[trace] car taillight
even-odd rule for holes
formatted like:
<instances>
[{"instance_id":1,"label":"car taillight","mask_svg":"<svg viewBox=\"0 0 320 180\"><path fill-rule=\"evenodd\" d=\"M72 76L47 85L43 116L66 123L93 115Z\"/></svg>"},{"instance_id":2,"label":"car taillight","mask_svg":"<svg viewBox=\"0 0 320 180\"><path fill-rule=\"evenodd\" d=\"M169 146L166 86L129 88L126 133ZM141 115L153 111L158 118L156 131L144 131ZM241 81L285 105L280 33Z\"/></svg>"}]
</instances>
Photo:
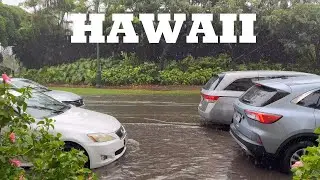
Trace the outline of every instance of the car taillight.
<instances>
[{"instance_id":1,"label":"car taillight","mask_svg":"<svg viewBox=\"0 0 320 180\"><path fill-rule=\"evenodd\" d=\"M252 119L260 122L264 124L270 124L275 122L282 118L282 116L280 115L264 113L260 112L256 112L247 110L245 110L245 112L247 116L248 117Z\"/></svg>"},{"instance_id":2,"label":"car taillight","mask_svg":"<svg viewBox=\"0 0 320 180\"><path fill-rule=\"evenodd\" d=\"M218 100L219 98L219 96L215 96L203 94L202 93L202 97L209 102L213 102Z\"/></svg>"}]
</instances>

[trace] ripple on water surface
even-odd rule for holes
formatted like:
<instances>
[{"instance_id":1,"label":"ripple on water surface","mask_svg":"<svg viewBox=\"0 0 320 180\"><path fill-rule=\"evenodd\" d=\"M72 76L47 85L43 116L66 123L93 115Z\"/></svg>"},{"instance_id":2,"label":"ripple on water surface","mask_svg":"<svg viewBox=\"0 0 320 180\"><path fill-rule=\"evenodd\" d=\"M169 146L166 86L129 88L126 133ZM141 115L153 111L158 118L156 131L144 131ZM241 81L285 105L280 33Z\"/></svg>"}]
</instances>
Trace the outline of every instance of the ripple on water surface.
<instances>
[{"instance_id":1,"label":"ripple on water surface","mask_svg":"<svg viewBox=\"0 0 320 180\"><path fill-rule=\"evenodd\" d=\"M151 179L155 180L170 179L263 179L290 179L288 176L281 174L276 171L255 167L253 163L239 151L239 148L232 139L227 131L222 131L211 129L192 126L145 124L125 124L129 137L127 153L117 161L109 165L95 170L101 179L106 179L110 180L117 179Z\"/></svg>"}]
</instances>

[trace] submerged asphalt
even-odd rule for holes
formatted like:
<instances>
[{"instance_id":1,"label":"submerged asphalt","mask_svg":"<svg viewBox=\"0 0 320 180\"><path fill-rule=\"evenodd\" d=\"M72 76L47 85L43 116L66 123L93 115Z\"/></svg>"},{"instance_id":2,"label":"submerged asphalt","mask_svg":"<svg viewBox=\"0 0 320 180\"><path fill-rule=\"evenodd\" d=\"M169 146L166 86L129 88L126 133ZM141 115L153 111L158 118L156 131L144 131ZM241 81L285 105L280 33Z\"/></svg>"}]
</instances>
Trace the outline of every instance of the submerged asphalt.
<instances>
[{"instance_id":1,"label":"submerged asphalt","mask_svg":"<svg viewBox=\"0 0 320 180\"><path fill-rule=\"evenodd\" d=\"M233 140L228 131L228 127L203 127L199 126L199 117L197 111L197 107L200 100L200 96L175 96L155 95L137 96L122 95L120 96L95 96L85 97L86 108L111 115L117 118L125 127L128 133L128 148L125 154L120 159L113 163L104 167L94 170L98 175L100 179L153 179L157 180L170 179L255 179L262 180L277 179L291 179L290 176L278 172L275 163L258 162L251 158L246 156Z\"/></svg>"}]
</instances>

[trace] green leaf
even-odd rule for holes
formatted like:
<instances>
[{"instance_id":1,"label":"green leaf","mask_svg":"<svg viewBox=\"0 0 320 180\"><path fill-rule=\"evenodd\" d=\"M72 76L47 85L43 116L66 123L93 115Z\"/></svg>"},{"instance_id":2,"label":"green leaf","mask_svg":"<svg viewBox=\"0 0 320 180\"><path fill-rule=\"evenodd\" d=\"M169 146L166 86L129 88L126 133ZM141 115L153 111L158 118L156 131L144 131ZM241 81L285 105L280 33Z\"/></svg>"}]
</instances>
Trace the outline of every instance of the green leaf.
<instances>
[{"instance_id":1,"label":"green leaf","mask_svg":"<svg viewBox=\"0 0 320 180\"><path fill-rule=\"evenodd\" d=\"M314 132L316 134L320 134L320 128L316 128Z\"/></svg>"},{"instance_id":2,"label":"green leaf","mask_svg":"<svg viewBox=\"0 0 320 180\"><path fill-rule=\"evenodd\" d=\"M44 121L40 121L36 124L38 125L42 125L46 123Z\"/></svg>"}]
</instances>

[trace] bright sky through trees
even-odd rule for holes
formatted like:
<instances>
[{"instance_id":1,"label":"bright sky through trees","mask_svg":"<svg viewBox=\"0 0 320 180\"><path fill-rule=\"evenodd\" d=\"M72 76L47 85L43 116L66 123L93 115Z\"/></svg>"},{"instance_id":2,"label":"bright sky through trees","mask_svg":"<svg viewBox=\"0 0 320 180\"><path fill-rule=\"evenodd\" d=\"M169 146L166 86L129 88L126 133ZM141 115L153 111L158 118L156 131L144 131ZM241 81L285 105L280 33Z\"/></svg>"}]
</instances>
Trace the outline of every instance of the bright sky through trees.
<instances>
[{"instance_id":1,"label":"bright sky through trees","mask_svg":"<svg viewBox=\"0 0 320 180\"><path fill-rule=\"evenodd\" d=\"M3 0L1 1L5 4L12 5L17 5L25 0Z\"/></svg>"}]
</instances>

